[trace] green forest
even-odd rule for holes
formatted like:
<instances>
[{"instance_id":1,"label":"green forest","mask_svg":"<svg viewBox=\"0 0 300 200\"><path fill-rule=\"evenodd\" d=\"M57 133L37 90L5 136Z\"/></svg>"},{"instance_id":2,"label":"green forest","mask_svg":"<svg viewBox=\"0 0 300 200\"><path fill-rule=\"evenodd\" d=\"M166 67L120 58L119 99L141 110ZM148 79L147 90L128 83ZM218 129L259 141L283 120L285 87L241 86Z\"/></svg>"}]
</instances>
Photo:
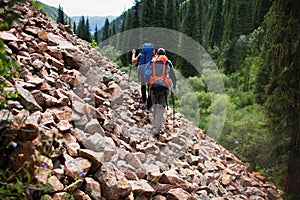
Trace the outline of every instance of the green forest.
<instances>
[{"instance_id":1,"label":"green forest","mask_svg":"<svg viewBox=\"0 0 300 200\"><path fill-rule=\"evenodd\" d=\"M300 190L300 106L300 67L299 44L300 38L299 25L300 13L298 9L300 5L299 0L244 0L240 1L228 0L167 0L163 1L135 0L135 6L110 23L106 23L103 29L99 30L97 36L99 43L116 34L131 29L143 27L160 27L178 31L192 38L204 47L217 65L224 80L226 96L226 121L218 142L245 162L249 162L255 170L260 172L288 194L290 199L295 199ZM207 87L203 79L189 62L178 56L172 53L168 54L177 70L187 79L192 86L198 100L200 109L200 118L196 125L206 131L209 120L213 117L211 111L215 105L211 104L211 93L207 91ZM131 54L129 53L120 57L120 65L128 66ZM195 115L194 110L190 109L185 115L191 118ZM190 98L188 92L185 98Z\"/></svg>"},{"instance_id":2,"label":"green forest","mask_svg":"<svg viewBox=\"0 0 300 200\"><path fill-rule=\"evenodd\" d=\"M300 193L300 48L300 22L300 0L211 0L135 0L135 5L112 22L106 21L105 26L100 30L96 29L93 37L89 32L88 20L82 19L79 25L73 25L73 31L80 37L90 42L95 41L99 44L106 39L118 33L140 27L162 27L180 32L192 38L204 47L217 65L225 84L226 102L226 119L221 136L217 139L219 143L243 161L251 164L255 171L259 171L278 187L286 193L286 199L300 199ZM211 94L208 90L203 78L188 61L175 54L168 54L177 70L188 80L193 89L199 103L200 111L199 121L195 122L197 126L205 131L209 120L214 117L211 112L213 105L211 101ZM15 63L8 59L2 41L0 45L1 52L0 75L6 77L15 76L10 70ZM121 56L117 62L127 71L131 53ZM1 26L8 26L16 16L1 21ZM187 118L192 117L194 110L184 114ZM59 21L66 23L63 15L59 14ZM0 92L3 88L3 83L0 83Z\"/></svg>"}]
</instances>

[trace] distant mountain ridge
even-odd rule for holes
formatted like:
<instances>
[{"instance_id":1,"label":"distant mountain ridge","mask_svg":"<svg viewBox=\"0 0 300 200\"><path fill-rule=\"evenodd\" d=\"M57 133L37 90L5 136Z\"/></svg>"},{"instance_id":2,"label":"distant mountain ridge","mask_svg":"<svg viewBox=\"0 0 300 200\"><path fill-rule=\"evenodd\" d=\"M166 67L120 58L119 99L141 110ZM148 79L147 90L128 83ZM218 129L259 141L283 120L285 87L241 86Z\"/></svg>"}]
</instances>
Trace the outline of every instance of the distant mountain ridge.
<instances>
[{"instance_id":1,"label":"distant mountain ridge","mask_svg":"<svg viewBox=\"0 0 300 200\"><path fill-rule=\"evenodd\" d=\"M95 30L96 24L98 29L99 31L104 25L106 18L108 18L109 22L110 22L117 18L116 16L84 16L85 19L89 18L90 30L92 32L96 31ZM58 8L51 6L48 5L41 2L39 2L43 7L43 11L47 13L52 19L56 20L58 16ZM71 20L77 24L82 16L73 16L71 17L66 14L68 13L65 13L67 18L71 18Z\"/></svg>"},{"instance_id":2,"label":"distant mountain ridge","mask_svg":"<svg viewBox=\"0 0 300 200\"><path fill-rule=\"evenodd\" d=\"M85 19L89 18L90 30L92 32L96 31L95 30L96 24L98 29L99 31L104 25L106 18L108 18L109 22L111 22L118 17L114 16L84 16ZM70 18L76 23L77 25L79 21L82 16L74 16Z\"/></svg>"}]
</instances>

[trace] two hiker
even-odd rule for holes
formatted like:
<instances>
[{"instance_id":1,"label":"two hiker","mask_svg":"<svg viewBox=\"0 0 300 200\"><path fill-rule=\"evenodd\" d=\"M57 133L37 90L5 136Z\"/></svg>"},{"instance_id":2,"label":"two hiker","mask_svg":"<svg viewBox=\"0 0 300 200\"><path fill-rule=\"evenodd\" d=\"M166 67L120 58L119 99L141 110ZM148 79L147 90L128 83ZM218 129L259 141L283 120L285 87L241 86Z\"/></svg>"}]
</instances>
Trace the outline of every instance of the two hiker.
<instances>
[{"instance_id":1,"label":"two hiker","mask_svg":"<svg viewBox=\"0 0 300 200\"><path fill-rule=\"evenodd\" d=\"M150 94L148 94L150 98L153 111L154 120L153 121L153 132L154 136L158 137L162 132L163 115L164 115L165 108L167 105L167 99L170 87L172 86L174 91L176 88L176 78L173 67L172 62L167 58L165 49L159 48L155 56L152 56L152 60L143 66L143 83L148 83Z\"/></svg>"}]
</instances>

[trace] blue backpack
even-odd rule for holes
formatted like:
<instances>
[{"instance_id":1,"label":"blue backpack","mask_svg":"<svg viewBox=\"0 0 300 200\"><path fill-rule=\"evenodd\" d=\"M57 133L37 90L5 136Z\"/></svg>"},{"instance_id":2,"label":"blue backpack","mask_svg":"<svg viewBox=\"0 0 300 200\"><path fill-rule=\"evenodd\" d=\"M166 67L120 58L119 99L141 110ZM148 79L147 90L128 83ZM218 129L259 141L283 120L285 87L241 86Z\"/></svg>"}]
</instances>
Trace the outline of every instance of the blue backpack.
<instances>
[{"instance_id":1,"label":"blue backpack","mask_svg":"<svg viewBox=\"0 0 300 200\"><path fill-rule=\"evenodd\" d=\"M145 43L142 45L142 49L141 54L139 58L138 67L138 73L142 76L140 77L144 77L144 73L147 62L148 64L151 61L154 54L154 49L153 44L149 43Z\"/></svg>"}]
</instances>

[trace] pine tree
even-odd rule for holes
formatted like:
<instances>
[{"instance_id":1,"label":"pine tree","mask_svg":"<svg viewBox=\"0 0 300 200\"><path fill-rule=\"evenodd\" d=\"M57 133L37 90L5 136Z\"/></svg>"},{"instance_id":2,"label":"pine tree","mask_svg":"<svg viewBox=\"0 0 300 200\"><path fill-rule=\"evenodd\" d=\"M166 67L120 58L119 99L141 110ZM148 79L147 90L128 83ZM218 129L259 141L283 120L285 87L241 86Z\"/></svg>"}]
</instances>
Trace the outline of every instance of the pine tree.
<instances>
[{"instance_id":1,"label":"pine tree","mask_svg":"<svg viewBox=\"0 0 300 200\"><path fill-rule=\"evenodd\" d=\"M264 60L265 60L264 66L261 68L261 72L267 71L269 76L267 83L257 83L264 84L264 91L259 92L268 91L263 95L267 97L265 103L270 121L270 125L271 131L274 135L274 144L278 147L282 142L277 141L283 141L289 138L289 145L280 148L285 150L288 155L288 162L287 175L285 183L285 193L298 195L298 198L294 197L297 200L300 196L300 113L300 83L299 79L300 75L300 53L299 49L300 33L298 24L300 20L299 9L299 0L275 0L265 20L266 25L265 52ZM276 153L276 159L280 158Z\"/></svg>"},{"instance_id":2,"label":"pine tree","mask_svg":"<svg viewBox=\"0 0 300 200\"><path fill-rule=\"evenodd\" d=\"M213 3L213 8L211 17L210 17L208 34L209 38L208 44L209 42L209 47L213 48L215 46L220 46L222 38L223 28L223 24L222 7L222 0L215 0Z\"/></svg>"},{"instance_id":3,"label":"pine tree","mask_svg":"<svg viewBox=\"0 0 300 200\"><path fill-rule=\"evenodd\" d=\"M202 12L201 17L202 25L201 23L202 35L202 45L206 48L210 47L209 46L209 25L208 23L210 18L211 12L211 1L209 0L202 0L201 3L202 4L201 7L203 14Z\"/></svg>"},{"instance_id":4,"label":"pine tree","mask_svg":"<svg viewBox=\"0 0 300 200\"><path fill-rule=\"evenodd\" d=\"M187 12L188 8L187 9L188 5L188 1L184 1L181 3L177 2L179 3L177 3L179 7L178 7L180 12L178 13L180 13L179 17L179 21L182 22L183 22L184 18L188 11Z\"/></svg>"},{"instance_id":5,"label":"pine tree","mask_svg":"<svg viewBox=\"0 0 300 200\"><path fill-rule=\"evenodd\" d=\"M135 0L135 5L133 7L133 20L132 22L133 28L137 28L140 27L140 20L141 6L141 2L139 0Z\"/></svg>"},{"instance_id":6,"label":"pine tree","mask_svg":"<svg viewBox=\"0 0 300 200\"><path fill-rule=\"evenodd\" d=\"M183 33L197 41L198 37L199 30L199 26L197 29L197 17L198 19L197 13L196 0L190 0L188 6L188 11L184 19L182 26L182 31Z\"/></svg>"},{"instance_id":7,"label":"pine tree","mask_svg":"<svg viewBox=\"0 0 300 200\"><path fill-rule=\"evenodd\" d=\"M121 19L122 19L120 23L120 32L126 31L126 28L125 30L126 27L125 28L126 23L127 12L125 12L121 15Z\"/></svg>"},{"instance_id":8,"label":"pine tree","mask_svg":"<svg viewBox=\"0 0 300 200\"><path fill-rule=\"evenodd\" d=\"M128 30L135 28L133 22L134 24L135 19L134 21L134 12L133 14L132 10L131 10L127 12L127 16L126 20L125 29Z\"/></svg>"},{"instance_id":9,"label":"pine tree","mask_svg":"<svg viewBox=\"0 0 300 200\"><path fill-rule=\"evenodd\" d=\"M181 31L186 35L192 38L197 41L199 34L198 36L199 27L198 30L196 26L197 18L197 11L196 0L190 0L188 6L187 13L185 17L183 22ZM188 61L181 58L181 59L178 60L179 68L181 69L181 73L186 77L191 76L195 76L197 73L197 71ZM180 47L180 51L185 53L186 55L188 51L194 51L190 53L193 54L193 52L197 51L196 49L192 50L188 47L181 44Z\"/></svg>"},{"instance_id":10,"label":"pine tree","mask_svg":"<svg viewBox=\"0 0 300 200\"><path fill-rule=\"evenodd\" d=\"M224 29L222 39L222 47L224 48L226 44L230 41L236 36L238 35L236 31L236 23L237 25L236 18L236 4L237 2L233 0L229 0L225 2L223 14L224 18Z\"/></svg>"},{"instance_id":11,"label":"pine tree","mask_svg":"<svg viewBox=\"0 0 300 200\"><path fill-rule=\"evenodd\" d=\"M127 13L127 16L125 26L125 30L129 30L135 28L134 25L135 21L134 16L134 12L133 10L129 10ZM137 35L133 36L127 34L125 38L123 39L122 46L125 47L131 46L134 42L139 40L140 39L136 36ZM124 53L121 59L123 64L128 63L131 57L131 53L127 52L125 55Z\"/></svg>"},{"instance_id":12,"label":"pine tree","mask_svg":"<svg viewBox=\"0 0 300 200\"><path fill-rule=\"evenodd\" d=\"M203 3L202 1L196 1L197 11L197 19L196 17L197 23L196 21L197 26L196 27L198 32L197 33L198 42L201 44L203 44L203 5L202 7Z\"/></svg>"},{"instance_id":13,"label":"pine tree","mask_svg":"<svg viewBox=\"0 0 300 200\"><path fill-rule=\"evenodd\" d=\"M116 35L117 34L116 27L115 23L113 23L112 26L112 35Z\"/></svg>"},{"instance_id":14,"label":"pine tree","mask_svg":"<svg viewBox=\"0 0 300 200\"><path fill-rule=\"evenodd\" d=\"M254 28L256 28L260 26L260 25L263 21L264 17L268 11L271 5L272 5L272 1L264 0L257 0L253 1L253 8L254 8L252 12L252 22L251 22Z\"/></svg>"},{"instance_id":15,"label":"pine tree","mask_svg":"<svg viewBox=\"0 0 300 200\"><path fill-rule=\"evenodd\" d=\"M156 0L154 7L153 17L153 21L152 25L155 27L164 27L165 25L164 15L165 13L165 6L164 2L166 2L161 0Z\"/></svg>"},{"instance_id":16,"label":"pine tree","mask_svg":"<svg viewBox=\"0 0 300 200\"><path fill-rule=\"evenodd\" d=\"M90 31L89 19L87 17L86 22L86 24L84 26L84 38L83 39L89 42L93 41L92 40L91 34Z\"/></svg>"},{"instance_id":17,"label":"pine tree","mask_svg":"<svg viewBox=\"0 0 300 200\"><path fill-rule=\"evenodd\" d=\"M65 22L63 9L59 4L58 12L57 23L65 24Z\"/></svg>"},{"instance_id":18,"label":"pine tree","mask_svg":"<svg viewBox=\"0 0 300 200\"><path fill-rule=\"evenodd\" d=\"M167 0L167 4L164 15L165 15L165 27L174 30L178 30L179 24L179 9L177 9L175 4L174 1L175 0Z\"/></svg>"},{"instance_id":19,"label":"pine tree","mask_svg":"<svg viewBox=\"0 0 300 200\"><path fill-rule=\"evenodd\" d=\"M102 41L103 41L109 38L109 22L108 18L106 18L105 23L103 28L102 37Z\"/></svg>"},{"instance_id":20,"label":"pine tree","mask_svg":"<svg viewBox=\"0 0 300 200\"><path fill-rule=\"evenodd\" d=\"M142 10L141 23L142 27L148 27L153 25L153 23L154 17L153 19L154 13L154 5L153 0L145 0L143 1L142 2Z\"/></svg>"},{"instance_id":21,"label":"pine tree","mask_svg":"<svg viewBox=\"0 0 300 200\"><path fill-rule=\"evenodd\" d=\"M94 38L93 36L94 41L98 44L99 43L98 34L98 28L96 23L94 34Z\"/></svg>"},{"instance_id":22,"label":"pine tree","mask_svg":"<svg viewBox=\"0 0 300 200\"><path fill-rule=\"evenodd\" d=\"M165 27L169 29L176 30L176 32L179 28L179 8L178 10L176 6L179 5L178 1L176 0L176 3L174 3L174 0L167 0L167 3L164 14L165 22ZM168 58L172 61L174 66L178 65L177 64L177 61L178 59L176 54L171 52L168 52ZM175 34L176 35L169 35L167 36L170 40L179 41L179 36ZM176 43L173 44L172 49L175 53L176 52L178 51L178 44Z\"/></svg>"},{"instance_id":23,"label":"pine tree","mask_svg":"<svg viewBox=\"0 0 300 200\"><path fill-rule=\"evenodd\" d=\"M76 35L80 38L89 42L93 41L92 40L92 35L91 37L89 22L88 18L85 20L84 16L82 16L79 21L78 26L76 28Z\"/></svg>"},{"instance_id":24,"label":"pine tree","mask_svg":"<svg viewBox=\"0 0 300 200\"><path fill-rule=\"evenodd\" d=\"M238 1L240 2L236 3L236 20L237 30L236 30L239 35L242 34L246 35L250 33L254 28L252 25L252 17L251 19L252 10L254 10L254 9L251 5L251 1Z\"/></svg>"},{"instance_id":25,"label":"pine tree","mask_svg":"<svg viewBox=\"0 0 300 200\"><path fill-rule=\"evenodd\" d=\"M77 31L76 24L77 23L73 22L73 31L76 35Z\"/></svg>"},{"instance_id":26,"label":"pine tree","mask_svg":"<svg viewBox=\"0 0 300 200\"><path fill-rule=\"evenodd\" d=\"M79 22L77 28L76 33L79 38L83 38L84 36L84 31L85 23L85 19L83 15L79 20Z\"/></svg>"},{"instance_id":27,"label":"pine tree","mask_svg":"<svg viewBox=\"0 0 300 200\"><path fill-rule=\"evenodd\" d=\"M127 12L124 12L122 15L122 19L120 27L120 32L126 31L126 22ZM123 66L124 66L128 65L128 61L127 54L122 54L124 55L121 55L120 59ZM118 41L120 46L126 46L126 42L128 41L124 41L127 39L123 39Z\"/></svg>"}]
</instances>

